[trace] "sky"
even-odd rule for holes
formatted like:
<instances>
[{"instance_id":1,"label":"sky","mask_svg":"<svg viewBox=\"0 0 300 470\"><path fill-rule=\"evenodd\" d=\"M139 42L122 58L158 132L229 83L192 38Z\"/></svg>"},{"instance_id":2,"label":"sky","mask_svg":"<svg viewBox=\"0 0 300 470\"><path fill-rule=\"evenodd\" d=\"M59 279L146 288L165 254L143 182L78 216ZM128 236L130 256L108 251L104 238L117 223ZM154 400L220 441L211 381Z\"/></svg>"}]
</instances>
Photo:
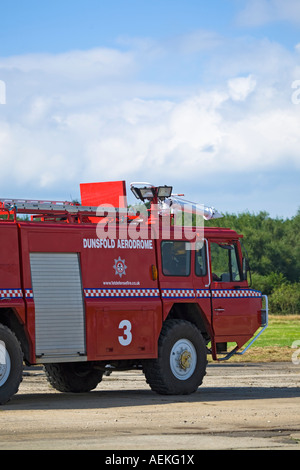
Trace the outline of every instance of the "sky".
<instances>
[{"instance_id":1,"label":"sky","mask_svg":"<svg viewBox=\"0 0 300 470\"><path fill-rule=\"evenodd\" d=\"M12 0L5 2L0 0L0 132L1 198L18 198L60 200L80 199L79 183L126 180L128 190L131 181L146 181L156 185L172 185L175 193L184 193L187 199L214 207L222 213L258 212L265 211L272 217L292 218L300 208L300 0L119 0Z\"/></svg>"}]
</instances>

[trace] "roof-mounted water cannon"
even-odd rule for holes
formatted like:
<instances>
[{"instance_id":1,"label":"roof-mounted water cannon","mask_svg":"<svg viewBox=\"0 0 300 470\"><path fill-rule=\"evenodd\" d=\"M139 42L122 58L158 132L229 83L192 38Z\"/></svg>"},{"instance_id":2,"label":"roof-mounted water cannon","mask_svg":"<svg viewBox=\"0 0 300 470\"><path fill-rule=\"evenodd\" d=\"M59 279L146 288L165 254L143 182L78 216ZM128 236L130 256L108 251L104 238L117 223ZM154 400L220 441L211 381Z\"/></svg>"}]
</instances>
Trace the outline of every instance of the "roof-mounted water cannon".
<instances>
[{"instance_id":1,"label":"roof-mounted water cannon","mask_svg":"<svg viewBox=\"0 0 300 470\"><path fill-rule=\"evenodd\" d=\"M213 207L206 206L202 204L197 203L183 199L180 197L173 197L169 200L165 201L165 204L169 204L173 212L180 211L185 211L187 214L188 212L202 216L206 220L221 218L224 216Z\"/></svg>"},{"instance_id":2,"label":"roof-mounted water cannon","mask_svg":"<svg viewBox=\"0 0 300 470\"><path fill-rule=\"evenodd\" d=\"M213 207L209 207L205 205L182 199L183 194L172 194L172 186L154 186L150 183L142 182L140 183L131 183L130 186L131 190L137 199L139 199L144 202L148 200L152 203L155 203L159 205L159 212L161 215L170 214L175 214L184 211L187 213L197 214L202 216L206 220L214 219L223 217L224 216Z\"/></svg>"}]
</instances>

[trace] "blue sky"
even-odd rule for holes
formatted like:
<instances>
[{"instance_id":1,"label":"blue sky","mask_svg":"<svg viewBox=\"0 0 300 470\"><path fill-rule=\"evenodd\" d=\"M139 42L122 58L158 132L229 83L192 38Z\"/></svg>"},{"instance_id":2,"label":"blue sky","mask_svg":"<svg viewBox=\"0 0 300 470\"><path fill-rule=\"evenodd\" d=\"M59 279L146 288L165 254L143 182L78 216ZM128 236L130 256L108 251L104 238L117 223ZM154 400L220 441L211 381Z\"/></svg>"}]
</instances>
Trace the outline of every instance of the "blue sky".
<instances>
[{"instance_id":1,"label":"blue sky","mask_svg":"<svg viewBox=\"0 0 300 470\"><path fill-rule=\"evenodd\" d=\"M299 22L293 20L292 9L290 17L271 17L245 21L244 16L250 8L249 4L256 5L262 16L264 11L269 9L258 5L269 4L276 11L276 2L236 0L212 0L208 1L194 0L162 0L153 0L149 2L142 0L114 0L107 2L100 0L65 0L61 1L23 0L13 0L1 6L1 55L6 55L35 52L47 52L58 53L62 51L115 45L119 36L155 38L161 40L201 29L213 31L232 37L248 34L257 37L268 37L292 48L299 39ZM283 3L293 3L288 0Z\"/></svg>"},{"instance_id":2,"label":"blue sky","mask_svg":"<svg viewBox=\"0 0 300 470\"><path fill-rule=\"evenodd\" d=\"M215 207L222 212L267 211L271 216L292 217L300 207L300 56L300 2L296 0L151 0L106 1L98 0L12 0L1 5L0 27L0 161L2 169L1 194L6 197L62 199L79 198L79 182L114 180L149 181L155 184L172 184L176 192L184 192L187 198Z\"/></svg>"}]
</instances>

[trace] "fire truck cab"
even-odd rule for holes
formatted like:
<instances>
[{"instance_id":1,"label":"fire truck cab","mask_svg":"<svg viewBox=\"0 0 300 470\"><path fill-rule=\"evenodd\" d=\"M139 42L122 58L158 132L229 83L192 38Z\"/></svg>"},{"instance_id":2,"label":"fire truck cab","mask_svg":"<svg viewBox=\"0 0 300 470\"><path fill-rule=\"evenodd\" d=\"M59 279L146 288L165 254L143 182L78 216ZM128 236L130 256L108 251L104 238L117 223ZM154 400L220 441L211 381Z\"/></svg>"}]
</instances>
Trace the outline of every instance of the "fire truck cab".
<instances>
[{"instance_id":1,"label":"fire truck cab","mask_svg":"<svg viewBox=\"0 0 300 470\"><path fill-rule=\"evenodd\" d=\"M43 364L49 381L56 389L65 392L89 392L101 382L103 376L116 370L142 369L150 388L160 394L188 394L197 390L205 377L208 353L215 360L228 359L251 340L245 351L267 326L267 298L249 286L247 279L247 263L240 244L241 235L230 229L205 227L196 241L190 235L200 232L197 227L179 227L174 224L173 214L168 213L167 225L158 223L167 215L161 206L171 199L171 187L133 186L133 192L140 200L150 202L150 216L143 219L139 214L128 212L126 204L115 210L115 204L99 207L99 203L109 196L102 183L98 183L95 197L94 186L81 187L85 205L64 202L1 200L1 211L6 215L0 223L0 404L6 403L17 391L22 378L23 365ZM20 219L16 214L31 214L31 220Z\"/></svg>"}]
</instances>

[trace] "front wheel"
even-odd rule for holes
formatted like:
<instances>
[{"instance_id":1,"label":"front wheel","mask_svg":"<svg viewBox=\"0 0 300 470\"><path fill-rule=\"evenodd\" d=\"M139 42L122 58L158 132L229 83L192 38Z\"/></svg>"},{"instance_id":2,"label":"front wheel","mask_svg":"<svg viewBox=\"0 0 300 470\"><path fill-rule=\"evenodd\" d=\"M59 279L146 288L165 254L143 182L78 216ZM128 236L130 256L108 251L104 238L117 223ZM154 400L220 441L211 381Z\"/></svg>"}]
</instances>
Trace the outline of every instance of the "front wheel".
<instances>
[{"instance_id":1,"label":"front wheel","mask_svg":"<svg viewBox=\"0 0 300 470\"><path fill-rule=\"evenodd\" d=\"M201 384L206 372L207 358L205 343L201 334L197 327L193 324L184 320L171 319L165 322L161 331L158 344L158 359L145 361L144 368L145 377L152 390L162 394L189 394L195 392Z\"/></svg>"}]
</instances>

